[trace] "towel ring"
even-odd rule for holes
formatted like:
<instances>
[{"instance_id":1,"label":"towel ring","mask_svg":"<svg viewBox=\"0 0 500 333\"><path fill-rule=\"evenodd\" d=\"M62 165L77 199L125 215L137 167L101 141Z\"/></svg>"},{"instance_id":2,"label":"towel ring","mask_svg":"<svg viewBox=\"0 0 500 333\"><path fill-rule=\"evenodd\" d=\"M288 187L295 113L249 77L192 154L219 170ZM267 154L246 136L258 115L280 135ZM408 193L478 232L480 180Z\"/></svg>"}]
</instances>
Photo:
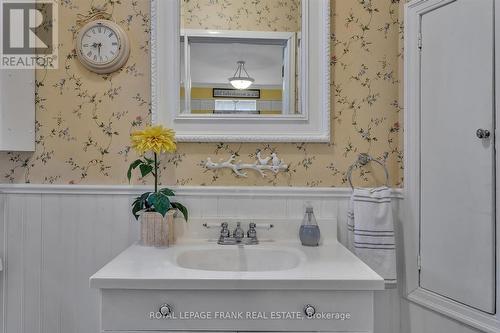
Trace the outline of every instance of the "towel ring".
<instances>
[{"instance_id":1,"label":"towel ring","mask_svg":"<svg viewBox=\"0 0 500 333\"><path fill-rule=\"evenodd\" d=\"M353 187L351 176L352 178L352 172L355 167L364 166L368 164L368 163L372 161L377 163L381 165L384 169L386 180L385 185L389 187L389 174L386 165L380 161L371 157L371 156L365 153L360 153L357 160L350 166L347 172L347 175L349 183L352 189L354 189L354 185Z\"/></svg>"}]
</instances>

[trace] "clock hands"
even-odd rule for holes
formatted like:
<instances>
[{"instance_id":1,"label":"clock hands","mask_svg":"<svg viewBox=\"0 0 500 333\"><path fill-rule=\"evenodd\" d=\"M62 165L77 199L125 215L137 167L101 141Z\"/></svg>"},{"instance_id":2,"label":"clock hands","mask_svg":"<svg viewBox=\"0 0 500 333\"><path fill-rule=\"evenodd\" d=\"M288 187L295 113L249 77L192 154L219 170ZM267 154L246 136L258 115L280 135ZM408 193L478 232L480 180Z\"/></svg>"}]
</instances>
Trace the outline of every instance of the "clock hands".
<instances>
[{"instance_id":1,"label":"clock hands","mask_svg":"<svg viewBox=\"0 0 500 333\"><path fill-rule=\"evenodd\" d=\"M97 43L95 42L91 45L93 48L97 48L98 50L98 55L100 56L102 44L101 42Z\"/></svg>"}]
</instances>

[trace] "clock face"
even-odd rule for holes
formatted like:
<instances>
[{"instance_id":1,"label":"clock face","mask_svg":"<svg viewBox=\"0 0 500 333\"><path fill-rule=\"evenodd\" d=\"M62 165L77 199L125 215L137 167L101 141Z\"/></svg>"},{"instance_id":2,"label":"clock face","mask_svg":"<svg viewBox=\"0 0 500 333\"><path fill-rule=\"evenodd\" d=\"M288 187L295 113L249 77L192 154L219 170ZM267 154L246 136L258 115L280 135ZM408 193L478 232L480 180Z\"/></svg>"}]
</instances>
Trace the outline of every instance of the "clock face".
<instances>
[{"instance_id":1,"label":"clock face","mask_svg":"<svg viewBox=\"0 0 500 333\"><path fill-rule=\"evenodd\" d=\"M102 24L96 24L91 26L83 32L80 42L80 51L82 56L88 61L97 64L105 64L111 62L118 57L120 49L120 41L116 31L115 31L109 27Z\"/></svg>"},{"instance_id":2,"label":"clock face","mask_svg":"<svg viewBox=\"0 0 500 333\"><path fill-rule=\"evenodd\" d=\"M92 71L101 74L110 73L118 70L127 62L130 52L130 47L128 38L124 30L117 24L109 20L97 20L86 24L86 25L80 29L76 41L77 56L83 66Z\"/></svg>"}]
</instances>

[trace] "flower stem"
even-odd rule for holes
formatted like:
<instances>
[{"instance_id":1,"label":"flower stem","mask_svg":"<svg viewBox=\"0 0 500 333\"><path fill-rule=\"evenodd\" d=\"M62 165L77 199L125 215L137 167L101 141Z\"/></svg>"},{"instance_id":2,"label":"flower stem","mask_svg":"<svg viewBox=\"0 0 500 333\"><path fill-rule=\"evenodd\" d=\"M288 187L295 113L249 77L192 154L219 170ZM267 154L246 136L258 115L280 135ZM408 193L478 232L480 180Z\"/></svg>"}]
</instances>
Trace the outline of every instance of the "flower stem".
<instances>
[{"instance_id":1,"label":"flower stem","mask_svg":"<svg viewBox=\"0 0 500 333\"><path fill-rule=\"evenodd\" d=\"M155 179L155 193L159 192L158 191L158 167L157 154L155 151L154 156L154 165L155 171L154 175Z\"/></svg>"}]
</instances>

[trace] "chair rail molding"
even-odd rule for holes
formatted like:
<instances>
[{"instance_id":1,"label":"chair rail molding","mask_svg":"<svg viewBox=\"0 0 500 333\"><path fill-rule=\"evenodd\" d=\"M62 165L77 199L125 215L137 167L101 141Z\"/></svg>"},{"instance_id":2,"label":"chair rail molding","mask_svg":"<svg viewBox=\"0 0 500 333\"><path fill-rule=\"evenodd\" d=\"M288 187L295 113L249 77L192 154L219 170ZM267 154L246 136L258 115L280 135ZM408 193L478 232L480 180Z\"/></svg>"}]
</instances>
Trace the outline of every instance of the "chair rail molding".
<instances>
[{"instance_id":1,"label":"chair rail molding","mask_svg":"<svg viewBox=\"0 0 500 333\"><path fill-rule=\"evenodd\" d=\"M191 197L194 196L221 196L244 197L280 197L303 198L349 198L353 189L346 187L301 187L257 186L168 186L179 196ZM73 194L90 195L94 194L107 195L135 195L142 194L144 191L151 190L151 186L139 185L82 185L28 184L0 184L0 193L7 194ZM393 199L403 199L403 190L398 188L393 188Z\"/></svg>"},{"instance_id":2,"label":"chair rail molding","mask_svg":"<svg viewBox=\"0 0 500 333\"><path fill-rule=\"evenodd\" d=\"M404 148L405 154L404 185L401 215L404 222L404 232L403 236L404 248L404 259L402 285L404 297L414 303L482 331L492 333L500 333L500 287L500 262L500 228L497 227L497 262L496 315L490 315L420 287L419 274L420 236L420 167L420 81L415 79L420 73L420 58L419 45L421 16L428 12L451 3L457 0L415 0L405 4L404 20L405 24L404 34L404 56L405 60L404 69L405 74L404 85ZM500 182L497 169L496 186L496 207L500 207ZM496 77L500 77L500 54L496 51ZM500 25L495 26L495 45L500 45ZM495 16L500 18L500 6L495 6ZM496 155L496 166L500 165L500 154ZM500 97L500 86L496 85L496 95ZM500 117L496 117L496 127L500 128ZM500 221L500 210L497 209L496 221ZM500 145L499 136L496 136L496 144ZM498 98L495 106L498 110Z\"/></svg>"}]
</instances>

